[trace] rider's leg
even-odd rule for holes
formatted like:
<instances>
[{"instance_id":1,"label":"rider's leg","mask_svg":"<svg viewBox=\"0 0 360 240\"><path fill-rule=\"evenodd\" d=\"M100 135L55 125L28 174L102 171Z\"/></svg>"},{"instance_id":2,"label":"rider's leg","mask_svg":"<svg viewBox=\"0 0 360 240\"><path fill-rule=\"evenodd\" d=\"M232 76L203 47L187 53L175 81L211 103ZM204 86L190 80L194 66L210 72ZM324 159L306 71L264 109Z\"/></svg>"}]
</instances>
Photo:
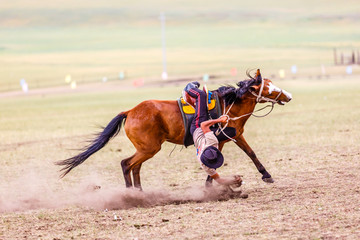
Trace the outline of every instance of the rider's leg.
<instances>
[{"instance_id":1,"label":"rider's leg","mask_svg":"<svg viewBox=\"0 0 360 240\"><path fill-rule=\"evenodd\" d=\"M204 121L208 120L207 100L207 96L205 92L197 88L192 88L187 91L187 92L190 96L196 99L195 111L195 115L190 127L190 132L192 135L196 128L199 128L201 123Z\"/></svg>"}]
</instances>

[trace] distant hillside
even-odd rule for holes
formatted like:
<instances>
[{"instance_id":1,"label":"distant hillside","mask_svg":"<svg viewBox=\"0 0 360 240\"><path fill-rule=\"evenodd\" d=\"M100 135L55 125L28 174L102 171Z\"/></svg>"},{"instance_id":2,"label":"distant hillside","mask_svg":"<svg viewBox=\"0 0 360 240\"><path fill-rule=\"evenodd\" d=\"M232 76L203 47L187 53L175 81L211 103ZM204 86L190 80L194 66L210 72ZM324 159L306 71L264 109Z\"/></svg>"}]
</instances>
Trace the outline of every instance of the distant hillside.
<instances>
[{"instance_id":1,"label":"distant hillside","mask_svg":"<svg viewBox=\"0 0 360 240\"><path fill-rule=\"evenodd\" d=\"M235 23L239 23L256 21L293 21L306 22L310 21L319 22L360 21L360 2L353 0L344 2L339 0L325 1L312 1L308 0L300 1L287 1L279 0L269 1L265 0L255 1L239 1L235 0L225 1L207 1L203 0L197 1L167 1L163 0L141 1L124 1L110 0L106 1L84 0L73 1L71 0L57 1L34 0L30 1L24 0L14 0L12 1L2 1L0 8L0 27L7 27L72 26L101 25L146 24L156 24L160 12L166 12L169 20L179 23L191 21L200 22L217 22L225 21Z\"/></svg>"}]
</instances>

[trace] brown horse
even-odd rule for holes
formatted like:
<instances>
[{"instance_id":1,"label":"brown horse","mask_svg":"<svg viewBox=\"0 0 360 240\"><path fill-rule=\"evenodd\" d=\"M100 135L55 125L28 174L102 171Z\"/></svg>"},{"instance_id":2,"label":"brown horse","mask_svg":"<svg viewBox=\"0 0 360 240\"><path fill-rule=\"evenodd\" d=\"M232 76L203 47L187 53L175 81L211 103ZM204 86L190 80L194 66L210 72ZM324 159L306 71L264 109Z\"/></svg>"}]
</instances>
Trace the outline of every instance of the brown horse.
<instances>
[{"instance_id":1,"label":"brown horse","mask_svg":"<svg viewBox=\"0 0 360 240\"><path fill-rule=\"evenodd\" d=\"M56 164L64 166L60 171L64 171L61 177L65 176L75 167L83 163L86 159L106 145L108 141L117 135L123 122L126 134L136 149L135 154L121 161L121 164L126 185L126 187L135 187L141 189L140 174L141 164L155 155L161 149L161 145L166 141L176 144L183 144L183 140L185 132L180 111L176 101L172 100L148 100L142 102L129 111L122 112L115 117L82 153L68 159L56 162ZM228 126L236 129L235 143L251 158L258 170L262 175L262 179L266 182L273 182L272 178L258 159L254 152L247 143L243 135L245 123L254 111L255 106L258 102L262 103L267 102L282 104L291 100L291 94L274 86L270 80L261 78L260 71L258 70L254 79L248 73L249 80L242 81L237 84L239 88L228 86L221 87L215 91L219 96L222 108L229 117ZM220 151L223 146L228 140L220 143ZM211 178L207 178L207 183L211 183ZM131 177L131 171L133 176L134 186Z\"/></svg>"}]
</instances>

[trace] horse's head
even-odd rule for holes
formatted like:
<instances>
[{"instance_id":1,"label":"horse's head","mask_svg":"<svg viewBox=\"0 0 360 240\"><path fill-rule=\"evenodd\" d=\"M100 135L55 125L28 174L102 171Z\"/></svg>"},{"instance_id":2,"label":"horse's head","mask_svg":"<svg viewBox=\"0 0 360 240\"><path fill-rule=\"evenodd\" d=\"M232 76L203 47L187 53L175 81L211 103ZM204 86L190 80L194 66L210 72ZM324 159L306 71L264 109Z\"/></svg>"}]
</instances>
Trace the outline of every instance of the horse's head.
<instances>
[{"instance_id":1,"label":"horse's head","mask_svg":"<svg viewBox=\"0 0 360 240\"><path fill-rule=\"evenodd\" d=\"M271 80L262 78L259 70L258 69L255 78L250 76L249 72L247 74L250 79L241 81L237 83L238 88L231 86L223 86L217 89L219 96L224 100L226 105L230 105L236 101L245 98L251 97L255 96L257 102L261 102L262 103L266 102L277 103L282 105L286 102L288 102L292 99L292 95L286 91L279 88L274 85Z\"/></svg>"},{"instance_id":2,"label":"horse's head","mask_svg":"<svg viewBox=\"0 0 360 240\"><path fill-rule=\"evenodd\" d=\"M281 105L284 105L284 103L289 102L292 98L292 94L274 85L271 80L264 78L264 79L261 77L260 70L258 69L254 79L255 81L254 85L250 86L249 91L256 97L257 101L258 102L262 103L267 102L277 103Z\"/></svg>"}]
</instances>

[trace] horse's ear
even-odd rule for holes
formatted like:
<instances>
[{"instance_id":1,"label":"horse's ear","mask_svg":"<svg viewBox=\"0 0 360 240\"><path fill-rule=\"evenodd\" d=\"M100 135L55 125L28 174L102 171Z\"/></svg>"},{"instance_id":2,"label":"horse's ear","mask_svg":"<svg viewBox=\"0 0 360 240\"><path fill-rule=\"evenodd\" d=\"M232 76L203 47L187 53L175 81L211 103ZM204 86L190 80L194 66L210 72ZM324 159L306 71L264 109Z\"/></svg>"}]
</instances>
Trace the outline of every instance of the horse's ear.
<instances>
[{"instance_id":1,"label":"horse's ear","mask_svg":"<svg viewBox=\"0 0 360 240\"><path fill-rule=\"evenodd\" d=\"M257 71L255 77L256 83L259 84L262 82L262 77L261 76L260 69L257 69Z\"/></svg>"},{"instance_id":2,"label":"horse's ear","mask_svg":"<svg viewBox=\"0 0 360 240\"><path fill-rule=\"evenodd\" d=\"M260 89L260 86L258 85L252 85L254 86L250 86L250 90L253 90L251 91L255 92Z\"/></svg>"}]
</instances>

